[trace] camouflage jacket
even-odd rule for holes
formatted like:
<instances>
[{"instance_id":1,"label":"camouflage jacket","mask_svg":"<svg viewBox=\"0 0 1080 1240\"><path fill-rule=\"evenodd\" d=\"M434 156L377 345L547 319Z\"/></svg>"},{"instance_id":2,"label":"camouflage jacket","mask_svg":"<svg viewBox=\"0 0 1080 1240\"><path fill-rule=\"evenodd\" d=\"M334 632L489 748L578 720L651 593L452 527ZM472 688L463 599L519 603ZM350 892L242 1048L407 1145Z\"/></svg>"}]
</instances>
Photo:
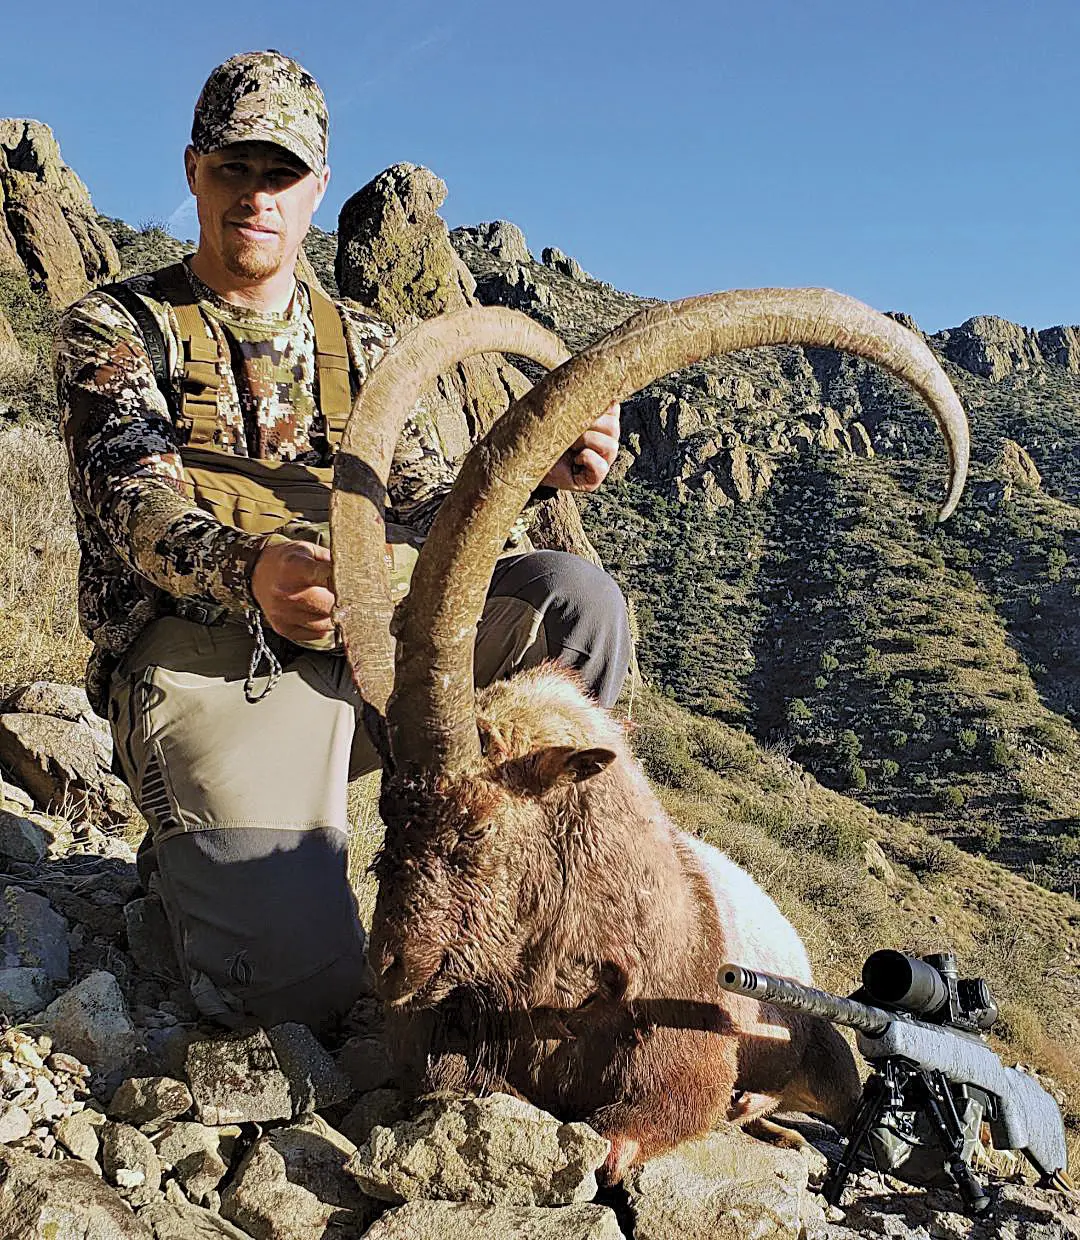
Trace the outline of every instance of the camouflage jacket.
<instances>
[{"instance_id":1,"label":"camouflage jacket","mask_svg":"<svg viewBox=\"0 0 1080 1240\"><path fill-rule=\"evenodd\" d=\"M62 430L67 450L80 551L79 611L82 627L94 644L87 673L87 690L96 709L103 709L112 670L149 621L174 612L177 598L222 605L239 617L251 607L250 571L267 538L224 526L192 504L181 491L181 434L157 385L141 335L127 311L106 295L93 291L66 312L58 328L55 357ZM314 386L314 333L307 294L301 284L287 314L273 317L226 303L188 271L201 311L219 345L218 428L214 446L241 456L321 466L330 464L330 452ZM433 422L418 405L397 448L390 485L391 519L425 533L455 475ZM338 302L351 360L353 394L393 341L393 329L351 302ZM151 272L125 282L144 298L162 327L176 401L183 370L177 323Z\"/></svg>"}]
</instances>

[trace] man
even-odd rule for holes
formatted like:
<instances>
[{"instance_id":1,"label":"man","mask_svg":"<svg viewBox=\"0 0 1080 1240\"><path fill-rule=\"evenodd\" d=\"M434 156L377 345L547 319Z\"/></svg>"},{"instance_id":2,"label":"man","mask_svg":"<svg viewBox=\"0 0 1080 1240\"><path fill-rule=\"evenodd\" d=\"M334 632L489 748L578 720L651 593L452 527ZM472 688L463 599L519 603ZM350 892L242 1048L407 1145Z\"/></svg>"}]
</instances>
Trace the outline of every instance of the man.
<instances>
[{"instance_id":1,"label":"man","mask_svg":"<svg viewBox=\"0 0 1080 1240\"><path fill-rule=\"evenodd\" d=\"M273 51L237 55L214 70L199 96L184 167L199 210L199 246L188 262L91 293L65 315L57 338L57 377L81 550L80 615L94 646L86 679L91 701L111 722L118 762L150 827L138 859L144 882L161 896L186 981L201 1012L226 1024L293 1019L317 1025L348 1009L365 983L364 938L346 876L346 779L377 766L345 660L334 651L330 559L325 536L332 454L353 399L370 370L392 343L392 330L349 301L334 303L295 276L300 246L328 183L326 103L316 82L295 61ZM575 667L601 702L615 700L630 658L625 606L610 577L575 557L542 551L505 557L495 575L477 642L477 676L484 682L550 656ZM436 431L416 410L395 459L389 492L401 550L424 534L453 477ZM618 406L604 412L544 482L589 491L601 483L618 449Z\"/></svg>"}]
</instances>

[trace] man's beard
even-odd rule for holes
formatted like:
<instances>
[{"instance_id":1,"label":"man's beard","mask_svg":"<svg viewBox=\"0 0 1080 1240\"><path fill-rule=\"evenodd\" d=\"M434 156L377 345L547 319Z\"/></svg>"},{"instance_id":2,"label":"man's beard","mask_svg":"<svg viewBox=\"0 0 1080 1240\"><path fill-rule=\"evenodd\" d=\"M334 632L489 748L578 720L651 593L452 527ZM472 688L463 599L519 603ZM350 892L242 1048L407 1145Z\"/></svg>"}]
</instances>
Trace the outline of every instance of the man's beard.
<instances>
[{"instance_id":1,"label":"man's beard","mask_svg":"<svg viewBox=\"0 0 1080 1240\"><path fill-rule=\"evenodd\" d=\"M226 269L233 275L248 279L263 279L276 273L280 268L284 253L284 243L279 234L272 246L263 243L242 241L232 246L227 247L222 257Z\"/></svg>"}]
</instances>

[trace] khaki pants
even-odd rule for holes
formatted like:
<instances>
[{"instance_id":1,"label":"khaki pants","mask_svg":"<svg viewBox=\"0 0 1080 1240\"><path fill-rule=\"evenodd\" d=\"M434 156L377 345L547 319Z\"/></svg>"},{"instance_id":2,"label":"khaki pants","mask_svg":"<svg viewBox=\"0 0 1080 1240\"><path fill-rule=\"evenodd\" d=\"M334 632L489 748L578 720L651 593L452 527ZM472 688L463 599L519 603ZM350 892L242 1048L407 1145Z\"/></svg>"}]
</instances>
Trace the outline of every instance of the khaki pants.
<instances>
[{"instance_id":1,"label":"khaki pants","mask_svg":"<svg viewBox=\"0 0 1080 1240\"><path fill-rule=\"evenodd\" d=\"M363 932L347 877L346 781L379 765L359 716L361 704L342 656L301 649L276 639L283 674L271 692L255 703L243 691L254 640L241 625L205 626L170 616L149 625L112 678L110 714L117 757L150 830L140 854L140 873L164 904L182 971L201 1012L225 1024L297 1020L314 1025L348 1009L367 984ZM624 603L608 575L572 557L543 551L502 564L497 577L525 596L498 595L494 584L478 633L475 671L479 685L552 656L579 668L603 701L618 692L630 653ZM553 572L573 590L539 581Z\"/></svg>"}]
</instances>

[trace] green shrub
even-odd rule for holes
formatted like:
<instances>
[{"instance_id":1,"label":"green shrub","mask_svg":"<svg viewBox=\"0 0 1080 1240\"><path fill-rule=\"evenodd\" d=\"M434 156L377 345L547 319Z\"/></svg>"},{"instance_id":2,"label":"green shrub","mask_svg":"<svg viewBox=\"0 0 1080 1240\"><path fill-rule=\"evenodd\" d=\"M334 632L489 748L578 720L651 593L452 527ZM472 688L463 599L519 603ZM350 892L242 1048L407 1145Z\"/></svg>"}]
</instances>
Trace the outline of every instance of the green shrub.
<instances>
[{"instance_id":1,"label":"green shrub","mask_svg":"<svg viewBox=\"0 0 1080 1240\"><path fill-rule=\"evenodd\" d=\"M660 722L643 722L636 727L632 734L633 748L642 762L649 777L672 788L687 791L702 791L702 773L690 754L687 735Z\"/></svg>"},{"instance_id":2,"label":"green shrub","mask_svg":"<svg viewBox=\"0 0 1080 1240\"><path fill-rule=\"evenodd\" d=\"M979 851L984 854L996 851L1000 846L1002 839L1002 830L998 824L990 821L983 821L975 824L974 828L976 845Z\"/></svg>"},{"instance_id":3,"label":"green shrub","mask_svg":"<svg viewBox=\"0 0 1080 1240\"><path fill-rule=\"evenodd\" d=\"M987 759L990 765L996 769L1003 770L1011 769L1015 764L1015 754L1002 739L995 739L990 742L987 752Z\"/></svg>"},{"instance_id":4,"label":"green shrub","mask_svg":"<svg viewBox=\"0 0 1080 1240\"><path fill-rule=\"evenodd\" d=\"M793 727L810 721L813 717L812 712L803 699L795 697L789 704L787 710L787 720L789 725Z\"/></svg>"},{"instance_id":5,"label":"green shrub","mask_svg":"<svg viewBox=\"0 0 1080 1240\"><path fill-rule=\"evenodd\" d=\"M823 653L819 661L819 670L827 674L836 671L839 667L839 661L832 653Z\"/></svg>"},{"instance_id":6,"label":"green shrub","mask_svg":"<svg viewBox=\"0 0 1080 1240\"><path fill-rule=\"evenodd\" d=\"M956 736L956 744L959 751L964 754L970 754L975 751L978 741L978 734L972 729L960 729Z\"/></svg>"},{"instance_id":7,"label":"green shrub","mask_svg":"<svg viewBox=\"0 0 1080 1240\"><path fill-rule=\"evenodd\" d=\"M900 770L900 764L894 760L890 759L885 759L882 763L881 768L883 777L888 780L894 779Z\"/></svg>"},{"instance_id":8,"label":"green shrub","mask_svg":"<svg viewBox=\"0 0 1080 1240\"><path fill-rule=\"evenodd\" d=\"M699 719L691 724L688 731L688 751L691 759L718 774L727 774L752 770L757 762L755 747L750 738L740 733L729 731L713 720Z\"/></svg>"},{"instance_id":9,"label":"green shrub","mask_svg":"<svg viewBox=\"0 0 1080 1240\"><path fill-rule=\"evenodd\" d=\"M917 874L940 877L951 876L958 873L962 865L962 854L951 842L935 837L929 837L917 846L910 860L911 866Z\"/></svg>"},{"instance_id":10,"label":"green shrub","mask_svg":"<svg viewBox=\"0 0 1080 1240\"><path fill-rule=\"evenodd\" d=\"M842 769L848 787L856 791L861 791L866 789L868 780L865 770L853 756L847 761Z\"/></svg>"},{"instance_id":11,"label":"green shrub","mask_svg":"<svg viewBox=\"0 0 1080 1240\"><path fill-rule=\"evenodd\" d=\"M955 785L949 785L942 790L939 797L942 810L956 812L963 808L967 801L968 795L965 789Z\"/></svg>"},{"instance_id":12,"label":"green shrub","mask_svg":"<svg viewBox=\"0 0 1080 1240\"><path fill-rule=\"evenodd\" d=\"M898 750L904 748L908 742L908 733L900 729L893 729L888 732L887 737L889 743L892 748Z\"/></svg>"}]
</instances>

